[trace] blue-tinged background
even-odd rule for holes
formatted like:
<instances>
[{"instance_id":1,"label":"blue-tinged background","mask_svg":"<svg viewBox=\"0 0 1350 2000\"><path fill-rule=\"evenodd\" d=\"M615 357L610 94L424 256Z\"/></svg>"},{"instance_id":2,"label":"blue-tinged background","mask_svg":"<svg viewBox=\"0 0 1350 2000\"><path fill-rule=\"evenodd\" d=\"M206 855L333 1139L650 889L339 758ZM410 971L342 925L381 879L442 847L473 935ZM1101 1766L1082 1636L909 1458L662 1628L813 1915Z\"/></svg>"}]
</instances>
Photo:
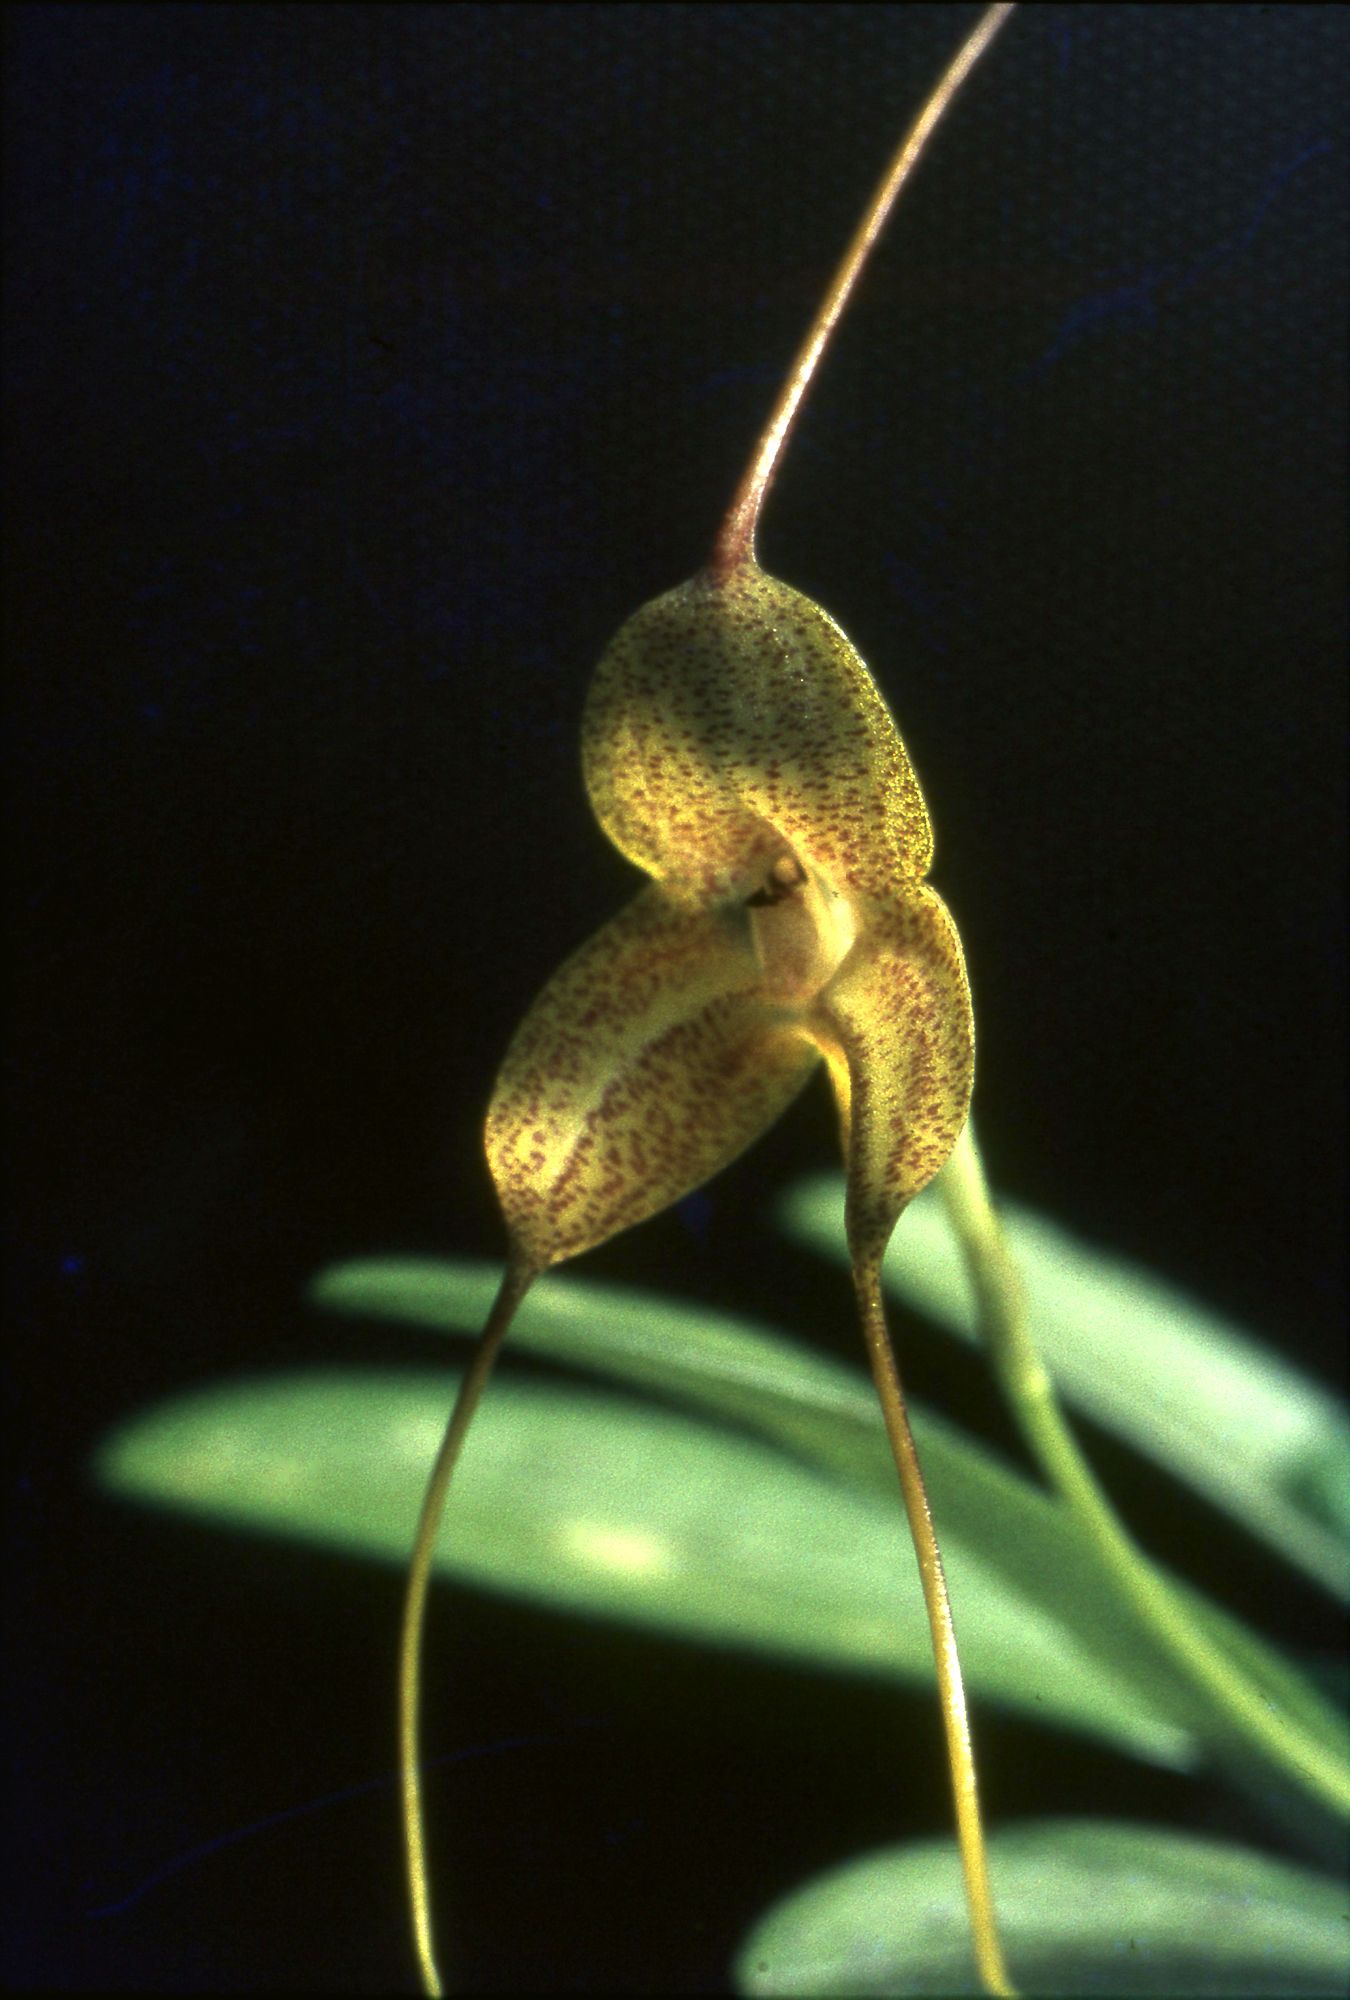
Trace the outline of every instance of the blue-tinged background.
<instances>
[{"instance_id":1,"label":"blue-tinged background","mask_svg":"<svg viewBox=\"0 0 1350 2000\"><path fill-rule=\"evenodd\" d=\"M698 565L783 368L867 190L968 17L951 7L156 7L13 7L5 18L5 484L11 841L17 956L10 1560L19 1612L8 1974L14 1984L375 1991L408 1979L392 1793L332 1803L136 1888L213 1837L389 1771L397 1579L116 1511L84 1486L87 1452L112 1421L174 1388L272 1364L425 1354L421 1342L306 1318L299 1288L322 1261L385 1247L491 1254L501 1242L477 1138L495 1063L533 991L632 887L586 813L575 745L588 668L627 612ZM963 926L977 996L982 1132L1001 1185L1213 1298L1323 1377L1335 1372L1343 1310L1346 13L1331 8L1033 7L1008 29L905 201L796 439L761 539L765 564L823 601L858 643L901 721L938 825L937 882ZM869 1843L947 1823L930 1704L450 1598L431 1748L464 1755L440 1794L466 1987L716 1991L741 1929L781 1889ZM604 1271L763 1313L848 1350L845 1297L764 1225L773 1192L833 1146L823 1091L700 1199L589 1260ZM1282 1638L1326 1644L1321 1610L1209 1515L1180 1543L1177 1495L1110 1448L1099 1455L1145 1535ZM1112 1801L1139 1816L1205 1814L1186 1787L992 1718L986 1728L996 1817ZM973 1360L916 1344L908 1366L918 1391L1002 1436Z\"/></svg>"}]
</instances>

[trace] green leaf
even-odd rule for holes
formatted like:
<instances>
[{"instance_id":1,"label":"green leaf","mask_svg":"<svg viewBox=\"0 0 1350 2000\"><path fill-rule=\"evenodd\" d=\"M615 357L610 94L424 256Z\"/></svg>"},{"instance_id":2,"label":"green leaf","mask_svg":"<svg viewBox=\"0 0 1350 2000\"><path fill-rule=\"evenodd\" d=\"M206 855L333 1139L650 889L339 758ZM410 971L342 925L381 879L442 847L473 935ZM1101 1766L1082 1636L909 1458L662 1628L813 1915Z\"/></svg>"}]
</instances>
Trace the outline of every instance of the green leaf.
<instances>
[{"instance_id":1,"label":"green leaf","mask_svg":"<svg viewBox=\"0 0 1350 2000\"><path fill-rule=\"evenodd\" d=\"M664 1411L593 1393L526 1385L507 1378L493 1384L464 1449L436 1559L440 1570L581 1612L619 1618L696 1637L919 1682L932 1679L931 1653L914 1560L899 1506L804 1467L776 1449ZM457 1383L440 1374L332 1373L230 1384L184 1398L132 1420L100 1449L97 1471L112 1490L230 1523L406 1564L422 1490ZM953 1535L945 1548L968 1680L975 1692L1163 1761L1183 1762L1193 1746L1148 1700L1104 1670L1035 1600L1018 1597L976 1547Z\"/></svg>"},{"instance_id":2,"label":"green leaf","mask_svg":"<svg viewBox=\"0 0 1350 2000\"><path fill-rule=\"evenodd\" d=\"M672 1395L746 1424L888 1505L895 1505L896 1476L871 1384L861 1374L760 1327L637 1291L565 1277L542 1280L527 1299L512 1337L520 1346ZM1095 1672L1175 1731L1173 1752L1155 1751L1165 1761L1192 1761L1197 1738L1247 1782L1271 1783L1213 1701L1206 1701L1143 1631L1102 1568L1098 1555L1066 1508L924 1409L911 1413L943 1549L976 1551L987 1575L998 1575L1010 1600L1036 1606L1059 1633L1064 1658L1092 1662ZM484 1264L378 1260L343 1265L321 1275L310 1289L315 1302L340 1310L374 1313L447 1330L477 1331L498 1281L495 1267ZM1296 1717L1333 1763L1350 1756L1343 1720L1272 1648L1200 1594L1178 1586L1218 1643L1240 1658L1271 1701ZM974 1612L966 1610L959 1557L950 1577L963 1654L982 1641Z\"/></svg>"},{"instance_id":3,"label":"green leaf","mask_svg":"<svg viewBox=\"0 0 1350 2000\"><path fill-rule=\"evenodd\" d=\"M527 1294L509 1333L511 1347L624 1381L637 1388L662 1391L727 1418L770 1429L776 1440L818 1455L829 1447L817 1418L830 1415L848 1426L848 1447L837 1446L836 1468L856 1475L852 1444L859 1432L881 1434L874 1393L862 1375L759 1324L645 1290L583 1280L568 1274L541 1277ZM307 1299L321 1309L374 1317L453 1334L476 1334L484 1323L501 1279L501 1264L467 1259L372 1258L345 1262L320 1273L308 1286ZM887 1494L895 1490L893 1468L884 1483Z\"/></svg>"},{"instance_id":4,"label":"green leaf","mask_svg":"<svg viewBox=\"0 0 1350 2000\"><path fill-rule=\"evenodd\" d=\"M1195 1702L1182 1693L1101 1569L1096 1554L1062 1505L920 1405L911 1414L941 1544L968 1675L987 1644L993 1647L988 1673L975 1684L993 1692L1003 1639L988 1583L997 1578L1004 1602L1035 1609L1039 1630L1054 1640L1039 1670L1040 1686L1016 1691L1045 1720L1059 1719L1056 1692L1068 1662L1135 1719L1135 1754L1184 1768L1196 1760ZM754 1324L633 1289L585 1283L569 1275L542 1279L528 1295L510 1337L517 1347L653 1389L753 1428L814 1466L827 1470L891 1513L899 1508L897 1477L872 1384L860 1373ZM330 1309L370 1314L453 1332L476 1332L488 1310L500 1273L489 1263L413 1260L358 1261L323 1272L310 1286L311 1301ZM966 1582L967 1552L979 1558L983 1612Z\"/></svg>"},{"instance_id":5,"label":"green leaf","mask_svg":"<svg viewBox=\"0 0 1350 2000\"><path fill-rule=\"evenodd\" d=\"M1350 1908L1343 1885L1251 1851L1163 1829L1085 1820L1032 1822L1000 1831L990 1843L991 1879L1011 1975L1023 1994L1063 1995L1243 1996L1341 1996L1350 1986ZM745 1995L940 1995L978 1993L955 1843L931 1842L863 1857L807 1884L763 1917L737 1954L736 1983Z\"/></svg>"},{"instance_id":6,"label":"green leaf","mask_svg":"<svg viewBox=\"0 0 1350 2000\"><path fill-rule=\"evenodd\" d=\"M1216 1313L1132 1264L1086 1245L1039 1214L1000 1202L1008 1242L1024 1282L1035 1343L1067 1401L1193 1486L1326 1588L1350 1600L1350 1536L1346 1530L1350 1464L1350 1425L1343 1404ZM894 1235L884 1271L888 1291L948 1330L977 1339L973 1299L960 1249L935 1186L912 1204ZM840 1175L812 1176L786 1195L779 1218L792 1236L846 1264Z\"/></svg>"}]
</instances>

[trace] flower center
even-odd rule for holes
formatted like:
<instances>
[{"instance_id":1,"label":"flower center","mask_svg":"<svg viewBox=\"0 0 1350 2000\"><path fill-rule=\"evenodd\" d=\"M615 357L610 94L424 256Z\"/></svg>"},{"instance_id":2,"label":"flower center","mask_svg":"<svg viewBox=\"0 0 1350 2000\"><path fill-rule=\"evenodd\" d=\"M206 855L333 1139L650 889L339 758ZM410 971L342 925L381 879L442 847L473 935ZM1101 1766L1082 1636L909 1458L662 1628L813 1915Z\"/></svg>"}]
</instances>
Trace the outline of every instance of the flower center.
<instances>
[{"instance_id":1,"label":"flower center","mask_svg":"<svg viewBox=\"0 0 1350 2000\"><path fill-rule=\"evenodd\" d=\"M832 977L854 941L858 928L848 901L807 870L792 850L786 849L773 860L761 885L746 898L753 947L764 978L766 997L798 1006L815 998Z\"/></svg>"}]
</instances>

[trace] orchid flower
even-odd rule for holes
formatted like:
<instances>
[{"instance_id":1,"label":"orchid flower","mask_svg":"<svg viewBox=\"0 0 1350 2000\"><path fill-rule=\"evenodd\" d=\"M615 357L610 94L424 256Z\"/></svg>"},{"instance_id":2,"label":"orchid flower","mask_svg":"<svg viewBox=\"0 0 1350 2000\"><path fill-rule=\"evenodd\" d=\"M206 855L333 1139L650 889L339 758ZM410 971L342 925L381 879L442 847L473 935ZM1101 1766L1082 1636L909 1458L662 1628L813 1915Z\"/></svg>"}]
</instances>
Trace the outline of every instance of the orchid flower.
<instances>
[{"instance_id":1,"label":"orchid flower","mask_svg":"<svg viewBox=\"0 0 1350 2000\"><path fill-rule=\"evenodd\" d=\"M946 906L925 880L934 855L930 817L899 734L862 659L825 610L758 567L754 529L806 387L896 196L960 85L1011 10L989 7L942 77L878 187L796 361L703 572L640 609L620 630L597 667L583 718L584 782L603 831L651 880L565 963L537 998L509 1046L488 1110L485 1145L512 1246L503 1285L462 1385L428 1487L408 1579L400 1679L404 1806L415 1935L426 1991L441 1991L432 1943L417 1761L418 1659L432 1546L456 1457L512 1315L535 1276L679 1201L729 1163L774 1122L824 1059L838 1105L847 1170L847 1228L860 1315L915 1545L932 1633L977 1964L990 1992L1010 1993L990 1897L968 1727L946 1585L880 1298L880 1263L898 1216L947 1161L966 1121L973 1078L973 1021L960 941Z\"/></svg>"},{"instance_id":2,"label":"orchid flower","mask_svg":"<svg viewBox=\"0 0 1350 2000\"><path fill-rule=\"evenodd\" d=\"M601 827L653 880L564 965L533 1006L506 1055L487 1120L487 1151L514 1244L535 1270L580 1253L678 1200L744 1151L780 1114L825 1057L845 1126L850 1241L861 1269L877 1267L899 1213L943 1165L967 1117L973 1060L971 1008L958 936L942 901L924 881L933 847L928 814L900 737L863 662L825 611L745 558L724 576L712 569L644 607L623 627L598 666L582 724L586 784Z\"/></svg>"}]
</instances>

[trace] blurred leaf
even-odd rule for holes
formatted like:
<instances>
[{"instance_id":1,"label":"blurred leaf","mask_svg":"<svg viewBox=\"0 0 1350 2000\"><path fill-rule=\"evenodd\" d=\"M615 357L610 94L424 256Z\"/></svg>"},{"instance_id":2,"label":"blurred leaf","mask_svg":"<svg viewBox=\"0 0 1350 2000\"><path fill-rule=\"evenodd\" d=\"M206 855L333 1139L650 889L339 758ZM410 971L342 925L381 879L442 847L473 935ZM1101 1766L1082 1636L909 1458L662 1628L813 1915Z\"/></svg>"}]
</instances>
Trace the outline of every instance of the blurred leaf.
<instances>
[{"instance_id":1,"label":"blurred leaf","mask_svg":"<svg viewBox=\"0 0 1350 2000\"><path fill-rule=\"evenodd\" d=\"M1244 1849L1163 1829L1066 1819L1012 1826L995 1835L989 1848L992 1883L1012 1978L1024 1994L1061 1995L1243 1996L1341 1996L1350 1986L1350 1906L1341 1884ZM958 1854L950 1841L895 1849L854 1861L804 1886L761 1919L737 1955L736 1978L742 1994L848 1996L977 1994Z\"/></svg>"},{"instance_id":2,"label":"blurred leaf","mask_svg":"<svg viewBox=\"0 0 1350 2000\"><path fill-rule=\"evenodd\" d=\"M1036 1345L1067 1400L1202 1493L1326 1588L1350 1600L1350 1426L1343 1404L1221 1316L1140 1268L1092 1248L1034 1212L1000 1202L1000 1211L1025 1288ZM965 1265L936 1188L930 1188L909 1208L891 1243L885 1269L887 1290L942 1326L975 1341L974 1307ZM815 1175L789 1192L779 1217L789 1234L845 1264L842 1177Z\"/></svg>"},{"instance_id":3,"label":"blurred leaf","mask_svg":"<svg viewBox=\"0 0 1350 2000\"><path fill-rule=\"evenodd\" d=\"M899 1507L803 1467L775 1449L670 1413L591 1393L503 1381L493 1384L467 1441L438 1551L438 1568L514 1594L707 1639L920 1682L932 1679L930 1644L912 1551ZM326 1373L222 1385L134 1418L101 1448L97 1471L112 1490L225 1522L406 1564L422 1490L457 1383L451 1374ZM1182 1762L1192 1746L1140 1693L1112 1676L1034 1601L1017 1596L977 1549L952 1534L945 1546L953 1596L964 1622L963 1659L974 1692L1162 1761Z\"/></svg>"},{"instance_id":4,"label":"blurred leaf","mask_svg":"<svg viewBox=\"0 0 1350 2000\"><path fill-rule=\"evenodd\" d=\"M897 1476L873 1387L862 1374L758 1325L640 1290L582 1281L569 1275L541 1279L527 1297L510 1336L516 1347L674 1396L751 1428L846 1482L898 1524L902 1522ZM1133 1749L1154 1761L1185 1767L1197 1758L1190 1711L1180 1720L1156 1655L1104 1576L1095 1553L1061 1505L919 1404L910 1413L940 1538L968 1679L993 1691L990 1681L975 1678L974 1661L991 1644L991 1670L1002 1643L988 1583L997 1578L1007 1604L1035 1607L1039 1630L1053 1635L1052 1658L1091 1667L1094 1686L1112 1687L1136 1721ZM317 1305L466 1334L478 1332L500 1278L498 1266L464 1260L367 1260L334 1267L313 1280L308 1296ZM1054 1692L1061 1670L1046 1660L1040 1690L1021 1689L1022 1702L1048 1721L1057 1719ZM968 1587L966 1552L978 1555L985 1586Z\"/></svg>"},{"instance_id":5,"label":"blurred leaf","mask_svg":"<svg viewBox=\"0 0 1350 2000\"><path fill-rule=\"evenodd\" d=\"M853 1445L859 1432L883 1434L872 1387L860 1374L762 1325L650 1291L578 1279L569 1273L537 1279L519 1311L509 1336L511 1347L678 1397L727 1418L772 1428L776 1440L820 1454L820 1416L837 1416L849 1427L836 1469L857 1476ZM321 1309L377 1317L440 1332L476 1335L484 1323L501 1278L501 1264L469 1259L370 1258L345 1262L321 1272L308 1286L307 1299ZM895 1491L895 1473L887 1458L886 1493Z\"/></svg>"},{"instance_id":6,"label":"blurred leaf","mask_svg":"<svg viewBox=\"0 0 1350 2000\"><path fill-rule=\"evenodd\" d=\"M521 1347L667 1393L742 1422L888 1505L896 1505L897 1478L872 1387L863 1375L766 1329L644 1292L564 1277L542 1280L525 1302L512 1338ZM1281 1780L1257 1761L1212 1698L1203 1697L1140 1628L1068 1509L920 1406L911 1413L942 1546L977 1551L988 1575L998 1575L1011 1601L1037 1605L1078 1657L1179 1733L1170 1762L1193 1757L1195 1736L1248 1787L1281 1789ZM321 1305L458 1331L478 1330L500 1275L487 1263L371 1260L335 1267L313 1282L310 1297ZM1350 1759L1343 1718L1263 1640L1186 1585L1176 1585L1195 1615L1260 1684L1269 1700L1293 1714L1333 1760ZM982 1638L964 1601L959 1563L950 1578L963 1653Z\"/></svg>"}]
</instances>

